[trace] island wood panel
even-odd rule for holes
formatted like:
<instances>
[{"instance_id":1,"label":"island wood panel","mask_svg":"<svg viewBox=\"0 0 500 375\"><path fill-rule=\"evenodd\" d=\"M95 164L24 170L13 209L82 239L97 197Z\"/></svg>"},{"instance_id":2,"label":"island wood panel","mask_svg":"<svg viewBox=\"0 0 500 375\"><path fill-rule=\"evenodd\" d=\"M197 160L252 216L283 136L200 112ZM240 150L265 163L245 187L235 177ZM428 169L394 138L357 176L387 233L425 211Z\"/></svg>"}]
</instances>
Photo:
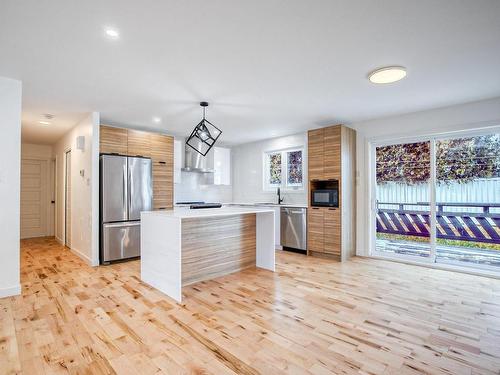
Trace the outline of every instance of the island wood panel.
<instances>
[{"instance_id":1,"label":"island wood panel","mask_svg":"<svg viewBox=\"0 0 500 375\"><path fill-rule=\"evenodd\" d=\"M182 285L186 285L239 271L247 268L256 266L256 214L242 214L238 215L195 218L183 218L181 226L182 246L181 262L182 278Z\"/></svg>"},{"instance_id":2,"label":"island wood panel","mask_svg":"<svg viewBox=\"0 0 500 375\"><path fill-rule=\"evenodd\" d=\"M173 163L169 163L161 161L153 161L152 167L153 187L153 209L165 209L173 207Z\"/></svg>"},{"instance_id":3,"label":"island wood panel","mask_svg":"<svg viewBox=\"0 0 500 375\"><path fill-rule=\"evenodd\" d=\"M340 260L341 256L341 220L340 209L336 208L328 208L324 210L324 252L332 255L336 257Z\"/></svg>"},{"instance_id":4,"label":"island wood panel","mask_svg":"<svg viewBox=\"0 0 500 375\"><path fill-rule=\"evenodd\" d=\"M100 153L114 154L127 155L128 133L127 129L117 128L104 125L101 125L99 138L100 142Z\"/></svg>"},{"instance_id":5,"label":"island wood panel","mask_svg":"<svg viewBox=\"0 0 500 375\"><path fill-rule=\"evenodd\" d=\"M20 261L21 295L0 299L0 374L183 374L187 373L206 374L379 374L492 375L500 373L499 315L500 280L374 259L358 257L343 263L281 251L276 252L277 273L255 268L183 288L184 302L180 304L140 280L140 259L93 268L53 238L21 240Z\"/></svg>"},{"instance_id":6,"label":"island wood panel","mask_svg":"<svg viewBox=\"0 0 500 375\"><path fill-rule=\"evenodd\" d=\"M324 129L324 157L323 178L327 180L331 179L340 180L341 174L341 136L342 128L341 124L336 126L332 126Z\"/></svg>"},{"instance_id":7,"label":"island wood panel","mask_svg":"<svg viewBox=\"0 0 500 375\"><path fill-rule=\"evenodd\" d=\"M308 132L308 174L310 180L320 180L324 178L324 128L312 130Z\"/></svg>"},{"instance_id":8,"label":"island wood panel","mask_svg":"<svg viewBox=\"0 0 500 375\"><path fill-rule=\"evenodd\" d=\"M151 133L129 129L128 131L127 154L130 156L134 156L151 157Z\"/></svg>"}]
</instances>

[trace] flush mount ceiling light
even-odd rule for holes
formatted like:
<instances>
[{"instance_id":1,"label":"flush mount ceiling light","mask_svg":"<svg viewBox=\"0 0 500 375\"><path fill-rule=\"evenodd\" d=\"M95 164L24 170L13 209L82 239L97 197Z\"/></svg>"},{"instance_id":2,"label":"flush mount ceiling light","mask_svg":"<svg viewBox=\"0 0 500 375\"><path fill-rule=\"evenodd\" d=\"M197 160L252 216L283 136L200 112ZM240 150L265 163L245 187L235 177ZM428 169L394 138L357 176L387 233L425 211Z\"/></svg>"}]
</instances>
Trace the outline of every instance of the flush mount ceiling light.
<instances>
[{"instance_id":1,"label":"flush mount ceiling light","mask_svg":"<svg viewBox=\"0 0 500 375\"><path fill-rule=\"evenodd\" d=\"M406 77L407 73L405 68L401 66L388 66L390 67L385 67L375 70L368 75L368 79L373 83L378 84L386 84L396 82Z\"/></svg>"},{"instance_id":2,"label":"flush mount ceiling light","mask_svg":"<svg viewBox=\"0 0 500 375\"><path fill-rule=\"evenodd\" d=\"M108 38L111 39L115 40L119 39L120 35L118 30L114 28L110 27L106 27L105 29L105 33Z\"/></svg>"},{"instance_id":3,"label":"flush mount ceiling light","mask_svg":"<svg viewBox=\"0 0 500 375\"><path fill-rule=\"evenodd\" d=\"M152 121L157 124L161 123L161 118L159 117L154 117L153 116Z\"/></svg>"},{"instance_id":4,"label":"flush mount ceiling light","mask_svg":"<svg viewBox=\"0 0 500 375\"><path fill-rule=\"evenodd\" d=\"M208 102L200 102L200 105L203 109L203 118L196 126L187 140L186 144L205 157L217 140L222 133L223 132L205 118L206 111L206 107L208 107Z\"/></svg>"},{"instance_id":5,"label":"flush mount ceiling light","mask_svg":"<svg viewBox=\"0 0 500 375\"><path fill-rule=\"evenodd\" d=\"M44 120L38 121L39 124L44 125L49 125L51 124L50 119L51 121L54 117L54 115L48 113L43 115L43 117L46 119Z\"/></svg>"}]
</instances>

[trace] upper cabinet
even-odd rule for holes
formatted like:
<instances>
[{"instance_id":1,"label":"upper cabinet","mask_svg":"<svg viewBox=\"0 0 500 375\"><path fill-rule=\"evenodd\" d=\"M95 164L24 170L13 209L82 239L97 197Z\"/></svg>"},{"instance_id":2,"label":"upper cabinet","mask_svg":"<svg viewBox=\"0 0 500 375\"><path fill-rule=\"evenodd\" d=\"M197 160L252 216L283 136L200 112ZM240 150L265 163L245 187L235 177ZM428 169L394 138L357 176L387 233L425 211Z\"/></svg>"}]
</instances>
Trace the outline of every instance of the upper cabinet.
<instances>
[{"instance_id":1,"label":"upper cabinet","mask_svg":"<svg viewBox=\"0 0 500 375\"><path fill-rule=\"evenodd\" d=\"M316 129L308 132L308 174L310 180L320 180L324 179L324 157L325 147L324 141L325 137L325 133L324 129Z\"/></svg>"},{"instance_id":2,"label":"upper cabinet","mask_svg":"<svg viewBox=\"0 0 500 375\"><path fill-rule=\"evenodd\" d=\"M153 205L154 209L168 209L173 207L174 160L174 140L172 136L128 129L119 128L101 125L100 130L100 153L147 157L151 158L152 162L153 192Z\"/></svg>"},{"instance_id":3,"label":"upper cabinet","mask_svg":"<svg viewBox=\"0 0 500 375\"><path fill-rule=\"evenodd\" d=\"M214 177L213 175L215 185L231 185L231 149L222 147L214 147L214 155L213 153L214 161Z\"/></svg>"},{"instance_id":4,"label":"upper cabinet","mask_svg":"<svg viewBox=\"0 0 500 375\"><path fill-rule=\"evenodd\" d=\"M317 129L309 131L308 136L308 154L309 180L329 180L331 179L340 180L341 152L341 140L342 126L338 125L325 128Z\"/></svg>"},{"instance_id":5,"label":"upper cabinet","mask_svg":"<svg viewBox=\"0 0 500 375\"><path fill-rule=\"evenodd\" d=\"M147 132L134 130L128 130L127 151L128 156L134 156L151 157L151 138L152 134Z\"/></svg>"},{"instance_id":6,"label":"upper cabinet","mask_svg":"<svg viewBox=\"0 0 500 375\"><path fill-rule=\"evenodd\" d=\"M333 179L340 180L341 174L341 140L342 126L333 126L324 129L324 179L327 180Z\"/></svg>"},{"instance_id":7,"label":"upper cabinet","mask_svg":"<svg viewBox=\"0 0 500 375\"><path fill-rule=\"evenodd\" d=\"M127 155L128 141L128 133L127 129L125 129L101 125L100 128L100 153L113 154Z\"/></svg>"}]
</instances>

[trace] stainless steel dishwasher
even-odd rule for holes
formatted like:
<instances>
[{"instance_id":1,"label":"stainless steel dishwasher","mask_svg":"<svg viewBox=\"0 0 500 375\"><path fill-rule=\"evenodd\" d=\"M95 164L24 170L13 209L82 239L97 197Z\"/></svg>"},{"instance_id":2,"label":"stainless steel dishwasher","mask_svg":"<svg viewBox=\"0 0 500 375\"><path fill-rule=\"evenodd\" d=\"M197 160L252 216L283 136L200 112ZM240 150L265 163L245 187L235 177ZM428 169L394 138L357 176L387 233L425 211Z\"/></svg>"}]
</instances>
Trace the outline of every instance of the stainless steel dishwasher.
<instances>
[{"instance_id":1,"label":"stainless steel dishwasher","mask_svg":"<svg viewBox=\"0 0 500 375\"><path fill-rule=\"evenodd\" d=\"M307 247L307 208L302 208L282 207L280 212L281 230L281 245L284 249L288 248L306 251Z\"/></svg>"}]
</instances>

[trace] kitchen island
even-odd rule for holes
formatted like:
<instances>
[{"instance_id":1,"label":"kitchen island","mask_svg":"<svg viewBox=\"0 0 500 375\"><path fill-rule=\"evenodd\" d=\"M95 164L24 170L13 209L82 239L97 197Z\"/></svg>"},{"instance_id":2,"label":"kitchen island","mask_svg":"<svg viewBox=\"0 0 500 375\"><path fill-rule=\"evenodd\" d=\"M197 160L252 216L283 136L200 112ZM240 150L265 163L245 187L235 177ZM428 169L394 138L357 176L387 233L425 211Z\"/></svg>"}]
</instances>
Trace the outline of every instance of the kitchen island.
<instances>
[{"instance_id":1,"label":"kitchen island","mask_svg":"<svg viewBox=\"0 0 500 375\"><path fill-rule=\"evenodd\" d=\"M181 207L166 211L141 212L141 280L154 287L179 302L182 300L182 286L240 271L247 268L258 267L275 272L274 209L255 207L229 207L193 210L188 208Z\"/></svg>"}]
</instances>

